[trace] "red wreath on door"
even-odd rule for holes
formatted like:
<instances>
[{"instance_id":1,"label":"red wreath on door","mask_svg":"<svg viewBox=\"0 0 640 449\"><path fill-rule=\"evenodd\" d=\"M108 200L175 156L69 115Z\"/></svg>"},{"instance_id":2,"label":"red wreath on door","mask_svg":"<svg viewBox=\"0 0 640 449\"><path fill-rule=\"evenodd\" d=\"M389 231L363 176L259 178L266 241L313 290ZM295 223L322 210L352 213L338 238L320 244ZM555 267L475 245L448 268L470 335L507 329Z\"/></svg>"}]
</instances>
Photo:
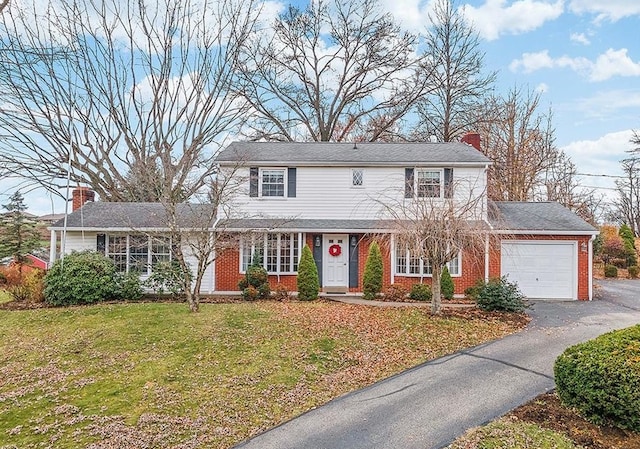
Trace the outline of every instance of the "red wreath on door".
<instances>
[{"instance_id":1,"label":"red wreath on door","mask_svg":"<svg viewBox=\"0 0 640 449\"><path fill-rule=\"evenodd\" d=\"M341 253L341 246L337 244L334 244L329 247L329 254L332 256L336 257L340 255Z\"/></svg>"}]
</instances>

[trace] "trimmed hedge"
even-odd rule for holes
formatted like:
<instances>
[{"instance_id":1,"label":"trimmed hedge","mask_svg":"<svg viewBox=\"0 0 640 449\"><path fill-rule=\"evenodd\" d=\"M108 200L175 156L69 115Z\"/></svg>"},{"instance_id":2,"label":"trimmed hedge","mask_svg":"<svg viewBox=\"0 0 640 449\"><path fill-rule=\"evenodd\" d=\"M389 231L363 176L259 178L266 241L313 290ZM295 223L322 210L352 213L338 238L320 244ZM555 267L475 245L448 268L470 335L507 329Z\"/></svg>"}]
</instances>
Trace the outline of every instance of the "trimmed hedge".
<instances>
[{"instance_id":1,"label":"trimmed hedge","mask_svg":"<svg viewBox=\"0 0 640 449\"><path fill-rule=\"evenodd\" d=\"M447 267L445 265L442 271L440 284L441 290L441 294L443 298L449 300L453 299L454 295L454 283Z\"/></svg>"},{"instance_id":2,"label":"trimmed hedge","mask_svg":"<svg viewBox=\"0 0 640 449\"><path fill-rule=\"evenodd\" d=\"M587 342L570 347L556 359L554 370L558 395L565 404L576 409L586 418L599 425L605 424L640 432L640 324L626 329L610 332Z\"/></svg>"},{"instance_id":3,"label":"trimmed hedge","mask_svg":"<svg viewBox=\"0 0 640 449\"><path fill-rule=\"evenodd\" d=\"M363 297L368 300L372 300L379 296L380 292L382 291L383 279L383 262L380 249L377 242L373 242L370 246L368 256L365 265L363 277Z\"/></svg>"},{"instance_id":4,"label":"trimmed hedge","mask_svg":"<svg viewBox=\"0 0 640 449\"><path fill-rule=\"evenodd\" d=\"M477 294L476 301L478 307L485 311L523 312L527 307L524 301L524 296L516 283L509 282L505 276L498 278L493 278L481 286Z\"/></svg>"},{"instance_id":5,"label":"trimmed hedge","mask_svg":"<svg viewBox=\"0 0 640 449\"><path fill-rule=\"evenodd\" d=\"M607 278L617 278L618 276L618 272L617 267L611 264L607 264L604 268L604 276Z\"/></svg>"},{"instance_id":6,"label":"trimmed hedge","mask_svg":"<svg viewBox=\"0 0 640 449\"><path fill-rule=\"evenodd\" d=\"M422 301L427 301L427 302L432 300L432 292L431 288L429 284L423 284L417 283L413 284L411 290L409 294L409 298L413 300Z\"/></svg>"},{"instance_id":7,"label":"trimmed hedge","mask_svg":"<svg viewBox=\"0 0 640 449\"><path fill-rule=\"evenodd\" d=\"M304 245L298 267L297 284L298 298L299 300L308 301L314 300L318 298L320 289L319 278L317 267L310 249L307 245Z\"/></svg>"}]
</instances>

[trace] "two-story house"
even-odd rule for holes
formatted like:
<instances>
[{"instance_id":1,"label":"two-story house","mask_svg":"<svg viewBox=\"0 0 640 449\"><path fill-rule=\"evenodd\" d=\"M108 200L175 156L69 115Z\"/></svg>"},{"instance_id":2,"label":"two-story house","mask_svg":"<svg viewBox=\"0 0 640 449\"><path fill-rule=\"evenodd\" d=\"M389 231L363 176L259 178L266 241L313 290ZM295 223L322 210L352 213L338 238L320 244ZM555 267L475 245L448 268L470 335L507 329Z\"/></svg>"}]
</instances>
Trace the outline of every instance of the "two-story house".
<instances>
[{"instance_id":1,"label":"two-story house","mask_svg":"<svg viewBox=\"0 0 640 449\"><path fill-rule=\"evenodd\" d=\"M397 211L420 204L435 208L451 203L460 205L470 223L481 224L486 233L484 249L467 254L461 252L446 264L453 278L457 296L479 279L505 275L517 282L525 294L531 298L590 299L592 295L591 274L592 240L598 231L557 203L495 203L487 200L487 168L490 162L479 150L466 143L300 143L234 142L217 156L222 176L233 176L243 181L212 225L212 232L222 231L240 236L238 245L218 254L203 284L202 293L237 293L239 281L254 257L259 257L270 276L271 285L282 284L292 291L296 290L297 264L304 244L311 248L319 272L322 290L327 293L361 293L364 267L370 243L374 240L381 241L384 261L384 285L402 284L408 287L417 282L430 282L431 266L416 256L398 240ZM124 242L145 239L145 216L151 216L156 235L161 226L151 204L145 203L143 215L135 213L137 205L109 205L104 203L99 207L88 204L68 216L66 248L97 248L110 256L108 239L119 241L120 258L131 249ZM130 255L140 258L143 251L152 270L155 237L147 237L145 250L134 250ZM135 232L127 224L126 214L137 214ZM78 239L79 231L91 236L81 244ZM51 228L53 233L62 232L60 222ZM105 209L120 207L118 215ZM472 135L467 141L478 144ZM121 263L121 269L128 269L127 263ZM82 211L84 225L78 220ZM120 224L112 222L120 215Z\"/></svg>"}]
</instances>

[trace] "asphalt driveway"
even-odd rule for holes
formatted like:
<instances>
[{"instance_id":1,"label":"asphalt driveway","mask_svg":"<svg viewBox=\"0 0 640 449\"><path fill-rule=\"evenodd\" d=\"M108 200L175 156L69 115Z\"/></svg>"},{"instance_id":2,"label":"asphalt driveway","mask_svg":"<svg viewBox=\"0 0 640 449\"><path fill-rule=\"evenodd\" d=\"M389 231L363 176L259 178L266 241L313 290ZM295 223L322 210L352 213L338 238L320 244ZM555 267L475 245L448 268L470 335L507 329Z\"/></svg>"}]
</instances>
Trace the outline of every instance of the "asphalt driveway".
<instances>
[{"instance_id":1,"label":"asphalt driveway","mask_svg":"<svg viewBox=\"0 0 640 449\"><path fill-rule=\"evenodd\" d=\"M244 449L363 449L388 448L419 449L440 448L448 444L467 429L488 422L554 387L553 366L555 359L566 347L612 330L640 323L640 280L620 280L616 281L598 281L596 300L589 302L534 302L529 312L534 319L526 330L514 335L426 363L365 388L343 396L237 446Z\"/></svg>"}]
</instances>

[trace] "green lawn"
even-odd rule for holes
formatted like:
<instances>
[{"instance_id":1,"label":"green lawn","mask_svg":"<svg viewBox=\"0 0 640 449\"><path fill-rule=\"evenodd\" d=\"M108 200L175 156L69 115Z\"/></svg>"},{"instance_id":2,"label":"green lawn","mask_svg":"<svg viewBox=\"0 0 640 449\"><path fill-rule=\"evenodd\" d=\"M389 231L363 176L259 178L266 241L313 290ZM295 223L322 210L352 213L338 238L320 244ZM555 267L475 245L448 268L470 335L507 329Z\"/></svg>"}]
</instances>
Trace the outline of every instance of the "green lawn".
<instances>
[{"instance_id":1,"label":"green lawn","mask_svg":"<svg viewBox=\"0 0 640 449\"><path fill-rule=\"evenodd\" d=\"M4 290L0 289L0 304L6 303L12 301L13 299L11 295L7 292Z\"/></svg>"},{"instance_id":2,"label":"green lawn","mask_svg":"<svg viewBox=\"0 0 640 449\"><path fill-rule=\"evenodd\" d=\"M190 314L186 305L163 303L114 304L88 307L18 311L0 310L0 447L33 448L37 447L80 448L97 441L106 447L227 447L341 394L373 382L421 362L513 332L518 327L494 316L432 318L426 311L414 308L384 309L325 302L303 303L260 302L232 304L204 304L200 313Z\"/></svg>"}]
</instances>

